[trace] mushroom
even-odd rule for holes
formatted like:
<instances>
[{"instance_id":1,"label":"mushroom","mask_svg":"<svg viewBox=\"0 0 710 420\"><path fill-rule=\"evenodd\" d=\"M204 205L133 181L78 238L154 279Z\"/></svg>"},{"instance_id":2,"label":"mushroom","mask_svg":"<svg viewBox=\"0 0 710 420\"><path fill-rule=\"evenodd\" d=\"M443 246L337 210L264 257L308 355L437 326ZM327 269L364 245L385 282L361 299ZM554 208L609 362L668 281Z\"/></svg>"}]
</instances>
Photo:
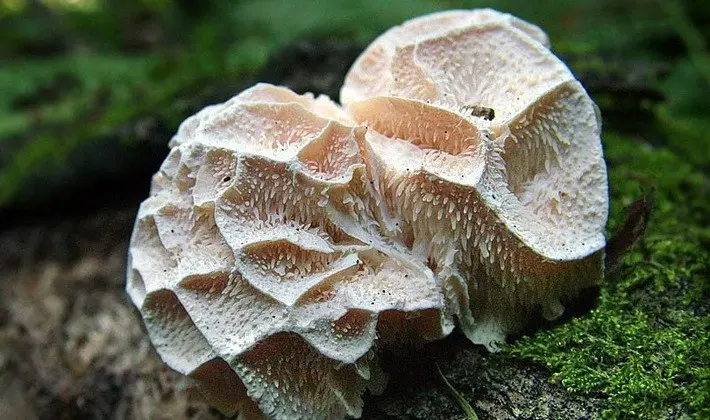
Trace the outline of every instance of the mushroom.
<instances>
[{"instance_id":1,"label":"mushroom","mask_svg":"<svg viewBox=\"0 0 710 420\"><path fill-rule=\"evenodd\" d=\"M346 77L341 93L341 101L356 123L369 127L365 140L372 144L373 156L388 209L400 216L414 237L414 246L444 280L448 301L468 339L494 350L507 333L518 330L533 311L539 310L550 320L563 313L561 301L600 281L603 275L604 231L608 213L607 175L600 140L601 123L598 109L567 67L548 49L546 36L536 27L511 16L488 9L437 13L408 21L377 38L356 61Z\"/></svg>"},{"instance_id":2,"label":"mushroom","mask_svg":"<svg viewBox=\"0 0 710 420\"><path fill-rule=\"evenodd\" d=\"M415 19L382 35L364 52L348 74L341 94L345 111L325 96L298 95L285 88L260 83L222 104L209 106L183 122L170 144L171 151L152 182L151 194L139 209L129 251L127 292L143 317L153 345L168 366L194 379L208 400L225 413L251 417L326 419L361 415L363 391L380 392L386 380L377 362L378 350L398 350L447 336L457 322L470 340L494 349L507 333L519 329L530 314L540 310L550 319L562 313L561 300L601 280L607 203L606 176L599 138L599 119L594 104L568 70L548 49L543 31L512 16L487 10L444 12Z\"/></svg>"}]
</instances>

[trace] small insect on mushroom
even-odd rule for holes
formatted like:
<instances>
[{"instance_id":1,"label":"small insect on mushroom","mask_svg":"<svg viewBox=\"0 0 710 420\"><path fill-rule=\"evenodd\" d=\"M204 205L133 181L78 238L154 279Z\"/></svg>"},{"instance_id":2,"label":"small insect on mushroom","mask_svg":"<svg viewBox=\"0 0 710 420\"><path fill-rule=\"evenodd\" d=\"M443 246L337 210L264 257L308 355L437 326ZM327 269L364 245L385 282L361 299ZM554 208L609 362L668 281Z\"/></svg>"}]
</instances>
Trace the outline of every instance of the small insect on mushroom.
<instances>
[{"instance_id":1,"label":"small insect on mushroom","mask_svg":"<svg viewBox=\"0 0 710 420\"><path fill-rule=\"evenodd\" d=\"M488 121L492 121L495 117L495 112L493 108L486 107L475 105L464 105L462 108L462 113L467 113L474 117L479 117L484 119Z\"/></svg>"}]
</instances>

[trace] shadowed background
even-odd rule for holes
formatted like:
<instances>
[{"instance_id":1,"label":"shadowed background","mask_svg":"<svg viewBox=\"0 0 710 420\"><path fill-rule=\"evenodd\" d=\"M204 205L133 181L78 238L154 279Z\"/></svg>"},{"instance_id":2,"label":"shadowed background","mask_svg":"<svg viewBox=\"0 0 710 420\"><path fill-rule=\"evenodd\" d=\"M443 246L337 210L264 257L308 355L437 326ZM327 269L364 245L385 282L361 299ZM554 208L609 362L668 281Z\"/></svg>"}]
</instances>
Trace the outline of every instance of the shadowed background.
<instances>
[{"instance_id":1,"label":"shadowed background","mask_svg":"<svg viewBox=\"0 0 710 420\"><path fill-rule=\"evenodd\" d=\"M364 418L433 419L465 416L436 372L435 363L482 418L580 418L602 414L653 418L710 417L710 174L710 6L704 1L633 0L628 2L581 0L463 2L439 0L224 1L150 0L0 0L0 418L219 418L179 376L168 370L154 353L123 290L126 248L137 206L147 195L150 178L168 152L167 143L181 121L207 104L223 101L259 80L336 97L344 75L353 60L376 35L410 17L446 8L494 7L539 25L549 34L553 51L567 62L601 108L612 199L610 233L622 224L626 207L645 190L655 189L657 203L644 240L604 285L571 305L574 316L554 325L539 325L511 341L501 354L491 355L456 335L405 355L386 355L385 361L393 378L385 395L367 399Z\"/></svg>"}]
</instances>

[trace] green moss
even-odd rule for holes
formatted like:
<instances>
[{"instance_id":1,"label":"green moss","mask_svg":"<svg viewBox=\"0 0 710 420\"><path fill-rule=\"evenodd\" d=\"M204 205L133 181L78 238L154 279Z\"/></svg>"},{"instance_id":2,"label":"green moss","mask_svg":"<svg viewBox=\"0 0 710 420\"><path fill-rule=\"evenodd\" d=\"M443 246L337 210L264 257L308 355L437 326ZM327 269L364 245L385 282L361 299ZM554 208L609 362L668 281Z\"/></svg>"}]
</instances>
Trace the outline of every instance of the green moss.
<instances>
[{"instance_id":1,"label":"green moss","mask_svg":"<svg viewBox=\"0 0 710 420\"><path fill-rule=\"evenodd\" d=\"M548 367L564 387L573 392L607 396L612 407L604 413L609 417L628 416L654 418L668 413L676 407L701 417L710 417L710 332L709 295L710 257L708 253L710 205L710 179L669 150L656 148L614 135L607 135L605 139L606 155L609 166L612 206L611 230L623 220L623 207L640 195L639 187L655 187L657 204L642 244L629 254L618 273L605 281L602 287L599 306L588 314L559 327L524 338L510 347L510 355L531 359Z\"/></svg>"}]
</instances>

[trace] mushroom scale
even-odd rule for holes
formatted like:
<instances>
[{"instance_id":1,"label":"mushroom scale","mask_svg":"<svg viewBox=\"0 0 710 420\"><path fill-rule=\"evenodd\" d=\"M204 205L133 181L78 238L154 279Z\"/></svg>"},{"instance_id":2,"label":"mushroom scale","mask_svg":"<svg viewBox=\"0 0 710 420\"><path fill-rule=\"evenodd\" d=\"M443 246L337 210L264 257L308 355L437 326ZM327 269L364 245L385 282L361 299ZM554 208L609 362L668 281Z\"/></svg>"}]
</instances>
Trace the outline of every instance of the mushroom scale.
<instances>
[{"instance_id":1,"label":"mushroom scale","mask_svg":"<svg viewBox=\"0 0 710 420\"><path fill-rule=\"evenodd\" d=\"M539 28L506 14L484 10L444 12L414 19L379 36L352 67L341 92L344 110L325 96L298 95L285 88L260 83L222 104L208 106L182 123L170 144L171 151L153 180L150 197L141 204L131 241L126 288L131 300L140 310L156 350L170 367L194 379L208 400L223 412L244 418L327 419L361 415L363 391L381 392L386 380L377 363L377 351L414 346L449 335L456 321L468 338L492 349L536 311L551 319L562 314L562 301L601 280L607 205L606 174L599 137L600 121L595 105L564 64L549 51L547 37Z\"/></svg>"}]
</instances>

